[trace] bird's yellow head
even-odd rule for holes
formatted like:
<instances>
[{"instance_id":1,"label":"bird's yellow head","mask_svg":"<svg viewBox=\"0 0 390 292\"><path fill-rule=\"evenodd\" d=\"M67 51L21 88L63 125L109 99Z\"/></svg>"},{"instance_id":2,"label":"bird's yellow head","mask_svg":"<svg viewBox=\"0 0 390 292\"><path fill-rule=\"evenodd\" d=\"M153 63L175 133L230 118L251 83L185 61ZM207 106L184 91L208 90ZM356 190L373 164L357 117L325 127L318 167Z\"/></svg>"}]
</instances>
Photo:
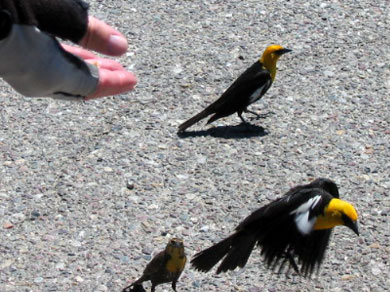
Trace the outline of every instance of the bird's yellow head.
<instances>
[{"instance_id":1,"label":"bird's yellow head","mask_svg":"<svg viewBox=\"0 0 390 292\"><path fill-rule=\"evenodd\" d=\"M323 214L318 217L315 224L314 229L318 230L319 229L329 229L334 227L338 225L343 225L348 227L354 231L359 236L358 228L357 224L358 216L356 209L349 203L340 199L334 198L329 203L325 209Z\"/></svg>"},{"instance_id":2,"label":"bird's yellow head","mask_svg":"<svg viewBox=\"0 0 390 292\"><path fill-rule=\"evenodd\" d=\"M173 257L180 256L180 257L184 256L184 245L182 240L178 238L172 238L168 243L165 250L166 250L167 253Z\"/></svg>"},{"instance_id":3,"label":"bird's yellow head","mask_svg":"<svg viewBox=\"0 0 390 292\"><path fill-rule=\"evenodd\" d=\"M281 55L282 55L292 50L284 48L282 46L278 45L271 45L266 48L261 57L259 61L268 69L271 75L272 79L273 80L274 80L276 73L276 64Z\"/></svg>"}]
</instances>

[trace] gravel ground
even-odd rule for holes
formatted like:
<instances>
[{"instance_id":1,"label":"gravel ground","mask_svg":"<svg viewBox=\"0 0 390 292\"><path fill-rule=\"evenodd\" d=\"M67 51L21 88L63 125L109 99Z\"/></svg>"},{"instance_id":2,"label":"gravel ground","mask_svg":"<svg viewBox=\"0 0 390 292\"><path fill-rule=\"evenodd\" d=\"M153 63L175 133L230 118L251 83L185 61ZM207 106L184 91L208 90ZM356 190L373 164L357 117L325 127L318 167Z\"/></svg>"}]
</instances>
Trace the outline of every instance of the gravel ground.
<instances>
[{"instance_id":1,"label":"gravel ground","mask_svg":"<svg viewBox=\"0 0 390 292\"><path fill-rule=\"evenodd\" d=\"M238 223L253 210L283 194L291 187L318 177L332 178L340 187L342 197L353 203L359 211L361 235L357 237L345 227L338 227L333 234L326 258L318 276L307 279L294 275L277 275L265 269L256 250L244 269L221 275L199 273L187 267L178 284L178 291L267 291L271 292L314 291L388 291L390 284L390 228L389 224L390 154L390 72L390 5L387 0L335 1L220 1L92 0L90 12L120 29L130 40L130 51L120 61L137 74L139 81L137 89L131 93L81 104L43 99L22 98L4 83L0 83L1 122L0 131L0 255L0 288L1 292L20 291L119 291L140 275L146 264L156 252L162 249L171 235L183 238L189 256L229 234ZM260 56L264 48L271 43L278 43L294 50L281 58L275 83L266 96L251 109L270 114L266 119L252 121L258 128L250 133L241 126L237 116L227 117L207 127L203 121L191 128L190 134L180 137L176 134L177 126L217 98L233 80ZM169 285L161 285L156 291L171 291Z\"/></svg>"}]
</instances>

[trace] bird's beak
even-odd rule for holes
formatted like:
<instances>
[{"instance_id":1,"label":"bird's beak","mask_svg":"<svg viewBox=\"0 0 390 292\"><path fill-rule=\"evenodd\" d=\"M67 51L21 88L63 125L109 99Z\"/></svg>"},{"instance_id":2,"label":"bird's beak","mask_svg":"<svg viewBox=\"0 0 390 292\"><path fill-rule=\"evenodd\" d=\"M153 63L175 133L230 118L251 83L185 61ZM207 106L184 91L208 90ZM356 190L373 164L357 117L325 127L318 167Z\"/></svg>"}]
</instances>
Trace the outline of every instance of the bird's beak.
<instances>
[{"instance_id":1,"label":"bird's beak","mask_svg":"<svg viewBox=\"0 0 390 292\"><path fill-rule=\"evenodd\" d=\"M345 222L345 226L349 227L351 229L359 236L358 226L358 222L357 221L347 220L347 222Z\"/></svg>"},{"instance_id":2,"label":"bird's beak","mask_svg":"<svg viewBox=\"0 0 390 292\"><path fill-rule=\"evenodd\" d=\"M179 241L171 241L172 246L178 247L182 247L183 245L183 243Z\"/></svg>"},{"instance_id":3,"label":"bird's beak","mask_svg":"<svg viewBox=\"0 0 390 292\"><path fill-rule=\"evenodd\" d=\"M285 49L278 50L277 53L279 55L283 55L284 54L293 51L291 49L283 48Z\"/></svg>"}]
</instances>

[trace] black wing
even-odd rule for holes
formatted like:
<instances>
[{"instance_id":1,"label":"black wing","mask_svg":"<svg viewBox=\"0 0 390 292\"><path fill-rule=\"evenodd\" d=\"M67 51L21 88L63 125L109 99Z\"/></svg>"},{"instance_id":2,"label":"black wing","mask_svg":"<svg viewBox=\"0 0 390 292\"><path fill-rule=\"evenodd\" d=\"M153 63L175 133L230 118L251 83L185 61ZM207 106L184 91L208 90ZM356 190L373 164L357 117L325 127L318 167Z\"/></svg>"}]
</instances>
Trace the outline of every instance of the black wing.
<instances>
[{"instance_id":1,"label":"black wing","mask_svg":"<svg viewBox=\"0 0 390 292\"><path fill-rule=\"evenodd\" d=\"M210 123L222 117L227 116L236 112L240 113L245 110L248 105L262 97L270 87L272 83L272 79L268 70L258 61L257 61L235 80L231 86L213 103L211 104L202 111L183 123L179 127L179 132L183 132L189 127L208 116L214 114L206 123Z\"/></svg>"},{"instance_id":2,"label":"black wing","mask_svg":"<svg viewBox=\"0 0 390 292\"><path fill-rule=\"evenodd\" d=\"M331 232L330 230L312 230L317 216L323 212L324 208L334 196L325 190L331 186L332 192L338 195L337 186L331 181L324 179L318 179L310 184L298 186L290 190L286 195L255 211L239 224L235 233L211 247L195 255L191 262L196 269L203 271L208 271L221 260L217 273L228 271L245 265L256 243L261 247L261 252L267 265L272 268L279 267L280 272L288 263L297 271L306 276L312 274L316 267L318 268L322 262Z\"/></svg>"},{"instance_id":3,"label":"black wing","mask_svg":"<svg viewBox=\"0 0 390 292\"><path fill-rule=\"evenodd\" d=\"M236 79L230 87L222 94L220 98L208 107L212 112L226 111L230 108L234 112L241 108L244 108L249 105L250 101L249 97L258 89L261 88L260 97L265 94L272 84L272 80L269 71L258 61L257 61Z\"/></svg>"},{"instance_id":4,"label":"black wing","mask_svg":"<svg viewBox=\"0 0 390 292\"><path fill-rule=\"evenodd\" d=\"M268 216L276 216L276 214L284 214L289 213L297 208L302 204L315 195L315 194L312 190L316 188L326 192L334 197L339 198L338 188L334 182L328 179L320 178L315 180L309 184L296 186L288 191L284 196L259 209L255 211L241 222L237 227L236 230L239 230L248 226L253 222L257 222L258 220L262 220ZM314 211L312 215L317 215ZM321 204L319 207L323 207Z\"/></svg>"},{"instance_id":5,"label":"black wing","mask_svg":"<svg viewBox=\"0 0 390 292\"><path fill-rule=\"evenodd\" d=\"M310 229L309 233L303 234L299 227L299 220L297 223L297 212L309 212L308 219L316 217L323 212L324 208L329 202L332 197L331 195L319 188L308 188L303 186L294 188L285 196L261 208L253 213L242 222L237 228L237 232L249 232L255 234L257 240L257 244L262 248L261 252L267 265L273 268L279 267L281 271L288 262L295 269L300 271L303 275L309 275L321 264L330 235L330 231L313 231ZM295 262L296 260L301 267L299 269Z\"/></svg>"},{"instance_id":6,"label":"black wing","mask_svg":"<svg viewBox=\"0 0 390 292\"><path fill-rule=\"evenodd\" d=\"M304 275L307 276L311 275L315 270L319 268L323 260L325 253L330 238L331 232L330 228L327 230L316 230L312 232L307 236L301 238L299 242L297 242L295 250L295 254L298 259L298 262L301 266L300 272Z\"/></svg>"}]
</instances>

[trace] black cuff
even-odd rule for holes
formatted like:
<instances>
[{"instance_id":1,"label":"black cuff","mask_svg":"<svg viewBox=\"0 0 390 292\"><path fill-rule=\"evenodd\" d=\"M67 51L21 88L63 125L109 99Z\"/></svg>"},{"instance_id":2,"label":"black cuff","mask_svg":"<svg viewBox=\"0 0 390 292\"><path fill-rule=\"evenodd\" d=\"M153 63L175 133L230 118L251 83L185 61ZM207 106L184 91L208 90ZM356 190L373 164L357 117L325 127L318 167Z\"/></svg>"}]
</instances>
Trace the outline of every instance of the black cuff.
<instances>
[{"instance_id":1,"label":"black cuff","mask_svg":"<svg viewBox=\"0 0 390 292\"><path fill-rule=\"evenodd\" d=\"M32 0L33 4L30 4L36 13L36 18L38 22L38 28L53 35L61 38L70 40L75 43L78 43L86 33L88 24L88 4L87 4L81 0Z\"/></svg>"},{"instance_id":2,"label":"black cuff","mask_svg":"<svg viewBox=\"0 0 390 292\"><path fill-rule=\"evenodd\" d=\"M81 0L0 0L0 9L7 11L12 18L12 22L16 24L28 25L32 25L37 27L41 30L52 35L78 43L86 33L88 24L88 4L87 4ZM3 21L1 16L0 21L0 35L2 36L8 34L7 27L8 20L5 21L4 31L3 29Z\"/></svg>"},{"instance_id":3,"label":"black cuff","mask_svg":"<svg viewBox=\"0 0 390 292\"><path fill-rule=\"evenodd\" d=\"M0 10L0 40L6 38L11 30L12 24L12 18L9 12L4 10Z\"/></svg>"}]
</instances>

